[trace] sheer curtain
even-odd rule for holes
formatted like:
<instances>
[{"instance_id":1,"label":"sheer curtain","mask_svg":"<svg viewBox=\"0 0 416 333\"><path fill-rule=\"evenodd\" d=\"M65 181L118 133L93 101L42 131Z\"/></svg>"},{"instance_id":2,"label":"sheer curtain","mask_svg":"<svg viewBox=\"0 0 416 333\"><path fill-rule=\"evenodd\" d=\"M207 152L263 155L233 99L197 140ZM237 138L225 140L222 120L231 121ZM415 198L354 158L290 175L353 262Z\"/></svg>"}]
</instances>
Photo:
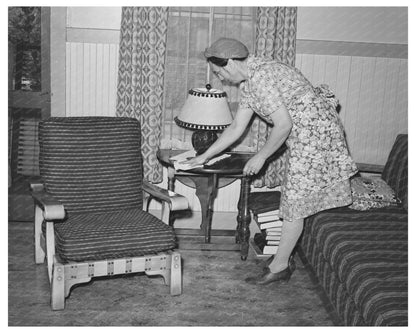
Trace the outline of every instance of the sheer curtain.
<instances>
[{"instance_id":1,"label":"sheer curtain","mask_svg":"<svg viewBox=\"0 0 416 333\"><path fill-rule=\"evenodd\" d=\"M122 14L118 81L117 104L116 115L137 118L141 123L143 166L144 178L155 183L162 181L162 167L158 160L156 155L160 145L162 121L165 71L165 63L168 11L167 7L122 7Z\"/></svg>"},{"instance_id":2,"label":"sheer curtain","mask_svg":"<svg viewBox=\"0 0 416 333\"><path fill-rule=\"evenodd\" d=\"M209 71L209 67L202 53L208 45L221 37L227 37L239 39L246 44L250 51L254 52L256 7L170 7L168 25L167 52L164 109L163 134L162 147L167 148L191 148L190 139L192 131L178 127L173 120L178 113L186 100L189 88L204 87L208 82L213 87L227 92L229 102L233 113L237 109L239 94L237 86L224 85Z\"/></svg>"}]
</instances>

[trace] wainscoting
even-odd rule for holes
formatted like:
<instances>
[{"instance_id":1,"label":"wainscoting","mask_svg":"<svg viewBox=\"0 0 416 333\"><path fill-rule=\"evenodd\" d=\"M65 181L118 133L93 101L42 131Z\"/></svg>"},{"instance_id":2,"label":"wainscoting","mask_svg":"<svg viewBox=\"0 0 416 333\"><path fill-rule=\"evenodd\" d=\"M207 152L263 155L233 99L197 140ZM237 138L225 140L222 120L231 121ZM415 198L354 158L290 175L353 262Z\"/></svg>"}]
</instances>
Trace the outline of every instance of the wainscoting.
<instances>
[{"instance_id":1,"label":"wainscoting","mask_svg":"<svg viewBox=\"0 0 416 333\"><path fill-rule=\"evenodd\" d=\"M327 83L335 93L341 104L340 116L344 124L348 143L353 158L358 162L384 164L397 133L407 133L408 73L407 46L402 45L394 48L385 44L357 43L347 43L338 42L317 44L312 41L300 41L297 54L296 65L314 85ZM116 103L118 52L118 45L113 37L107 42L91 43L91 36L84 43L77 33L77 38L70 39L66 44L66 116L114 116ZM214 205L214 211L233 212L237 211L237 202L239 194L239 180L220 190ZM189 198L192 210L200 211L198 199L194 195L195 190L177 182L176 191ZM319 54L319 50L324 50L327 54ZM166 178L160 186L166 186Z\"/></svg>"},{"instance_id":2,"label":"wainscoting","mask_svg":"<svg viewBox=\"0 0 416 333\"><path fill-rule=\"evenodd\" d=\"M118 53L119 49L118 44L90 43L71 42L66 44L66 116L114 116L116 108L118 59Z\"/></svg>"},{"instance_id":3,"label":"wainscoting","mask_svg":"<svg viewBox=\"0 0 416 333\"><path fill-rule=\"evenodd\" d=\"M348 143L353 159L358 162L380 164L384 164L397 134L407 132L408 115L407 81L408 59L375 57L297 54L296 65L314 85L325 83L334 91L341 104L340 116L344 125Z\"/></svg>"}]
</instances>

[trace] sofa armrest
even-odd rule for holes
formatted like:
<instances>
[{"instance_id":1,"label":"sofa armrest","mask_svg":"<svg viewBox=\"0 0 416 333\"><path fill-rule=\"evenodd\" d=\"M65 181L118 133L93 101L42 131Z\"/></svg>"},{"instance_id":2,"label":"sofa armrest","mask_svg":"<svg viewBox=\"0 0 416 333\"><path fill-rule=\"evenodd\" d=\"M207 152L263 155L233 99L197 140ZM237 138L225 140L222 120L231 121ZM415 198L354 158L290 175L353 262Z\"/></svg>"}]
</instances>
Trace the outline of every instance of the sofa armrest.
<instances>
[{"instance_id":1,"label":"sofa armrest","mask_svg":"<svg viewBox=\"0 0 416 333\"><path fill-rule=\"evenodd\" d=\"M46 220L63 220L65 217L65 213L64 206L56 199L47 192L43 190L43 185L38 183L31 183L30 186L32 191L31 193L36 205L42 209L44 218Z\"/></svg>"},{"instance_id":2,"label":"sofa armrest","mask_svg":"<svg viewBox=\"0 0 416 333\"><path fill-rule=\"evenodd\" d=\"M184 210L189 208L189 204L187 199L183 196L174 192L167 190L161 188L157 186L146 181L143 181L143 190L155 198L163 201L168 203L171 211Z\"/></svg>"},{"instance_id":3,"label":"sofa armrest","mask_svg":"<svg viewBox=\"0 0 416 333\"><path fill-rule=\"evenodd\" d=\"M361 163L356 163L357 166L360 172L377 173L382 173L384 169L384 165L371 164Z\"/></svg>"}]
</instances>

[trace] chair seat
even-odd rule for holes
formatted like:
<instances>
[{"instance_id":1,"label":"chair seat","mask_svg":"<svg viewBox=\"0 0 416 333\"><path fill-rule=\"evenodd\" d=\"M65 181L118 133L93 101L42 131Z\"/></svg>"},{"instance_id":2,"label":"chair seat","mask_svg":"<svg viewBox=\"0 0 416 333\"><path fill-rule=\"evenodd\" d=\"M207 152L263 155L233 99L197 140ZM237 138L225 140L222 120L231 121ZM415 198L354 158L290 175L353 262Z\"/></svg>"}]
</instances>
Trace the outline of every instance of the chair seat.
<instances>
[{"instance_id":1,"label":"chair seat","mask_svg":"<svg viewBox=\"0 0 416 333\"><path fill-rule=\"evenodd\" d=\"M55 223L55 231L56 253L59 254L62 260L71 261L82 261L101 260L128 257L134 257L148 255L170 250L176 247L176 237L172 228L162 222L157 218L147 212L137 209L125 210L102 214L72 214L63 222L59 223Z\"/></svg>"}]
</instances>

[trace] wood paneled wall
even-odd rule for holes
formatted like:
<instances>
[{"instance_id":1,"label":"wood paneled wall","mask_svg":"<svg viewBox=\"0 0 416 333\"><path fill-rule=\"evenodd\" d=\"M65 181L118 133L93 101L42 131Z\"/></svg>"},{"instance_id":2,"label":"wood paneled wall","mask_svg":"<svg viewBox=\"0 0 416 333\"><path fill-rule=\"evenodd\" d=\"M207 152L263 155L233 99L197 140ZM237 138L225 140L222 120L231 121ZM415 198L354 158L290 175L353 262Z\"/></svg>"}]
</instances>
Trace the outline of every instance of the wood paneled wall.
<instances>
[{"instance_id":1,"label":"wood paneled wall","mask_svg":"<svg viewBox=\"0 0 416 333\"><path fill-rule=\"evenodd\" d=\"M296 65L314 85L325 83L331 87L340 101L341 107L340 115L344 124L351 153L355 160L361 162L382 164L386 161L388 153L397 133L407 133L408 93L408 59L395 58L302 54L297 54ZM118 44L106 44L73 42L67 43L66 108L67 116L107 115L111 116L115 114L117 81L118 49Z\"/></svg>"},{"instance_id":2,"label":"wood paneled wall","mask_svg":"<svg viewBox=\"0 0 416 333\"><path fill-rule=\"evenodd\" d=\"M346 131L347 141L353 158L358 162L381 164L386 162L388 154L396 136L400 133L407 133L408 113L407 99L408 91L408 82L407 75L408 59L375 57L345 56L327 55L297 54L296 65L314 85L325 83L334 91L341 104L340 116Z\"/></svg>"},{"instance_id":3,"label":"wood paneled wall","mask_svg":"<svg viewBox=\"0 0 416 333\"><path fill-rule=\"evenodd\" d=\"M365 55L310 54L301 48L302 52L297 54L296 65L314 85L325 83L329 85L339 98L341 106L340 116L343 121L351 154L357 162L384 164L397 133L407 133L408 64L407 57L389 57ZM118 43L99 43L83 42L78 40L68 41L66 48L66 116L114 116L116 107L117 85ZM214 211L235 211L239 194L239 180L220 190L214 206ZM176 190L189 198L193 210L200 210L199 202L194 194L195 190L178 183Z\"/></svg>"},{"instance_id":4,"label":"wood paneled wall","mask_svg":"<svg viewBox=\"0 0 416 333\"><path fill-rule=\"evenodd\" d=\"M67 43L66 54L66 116L114 116L116 108L118 61L118 54L119 48L117 44L71 42Z\"/></svg>"}]
</instances>

